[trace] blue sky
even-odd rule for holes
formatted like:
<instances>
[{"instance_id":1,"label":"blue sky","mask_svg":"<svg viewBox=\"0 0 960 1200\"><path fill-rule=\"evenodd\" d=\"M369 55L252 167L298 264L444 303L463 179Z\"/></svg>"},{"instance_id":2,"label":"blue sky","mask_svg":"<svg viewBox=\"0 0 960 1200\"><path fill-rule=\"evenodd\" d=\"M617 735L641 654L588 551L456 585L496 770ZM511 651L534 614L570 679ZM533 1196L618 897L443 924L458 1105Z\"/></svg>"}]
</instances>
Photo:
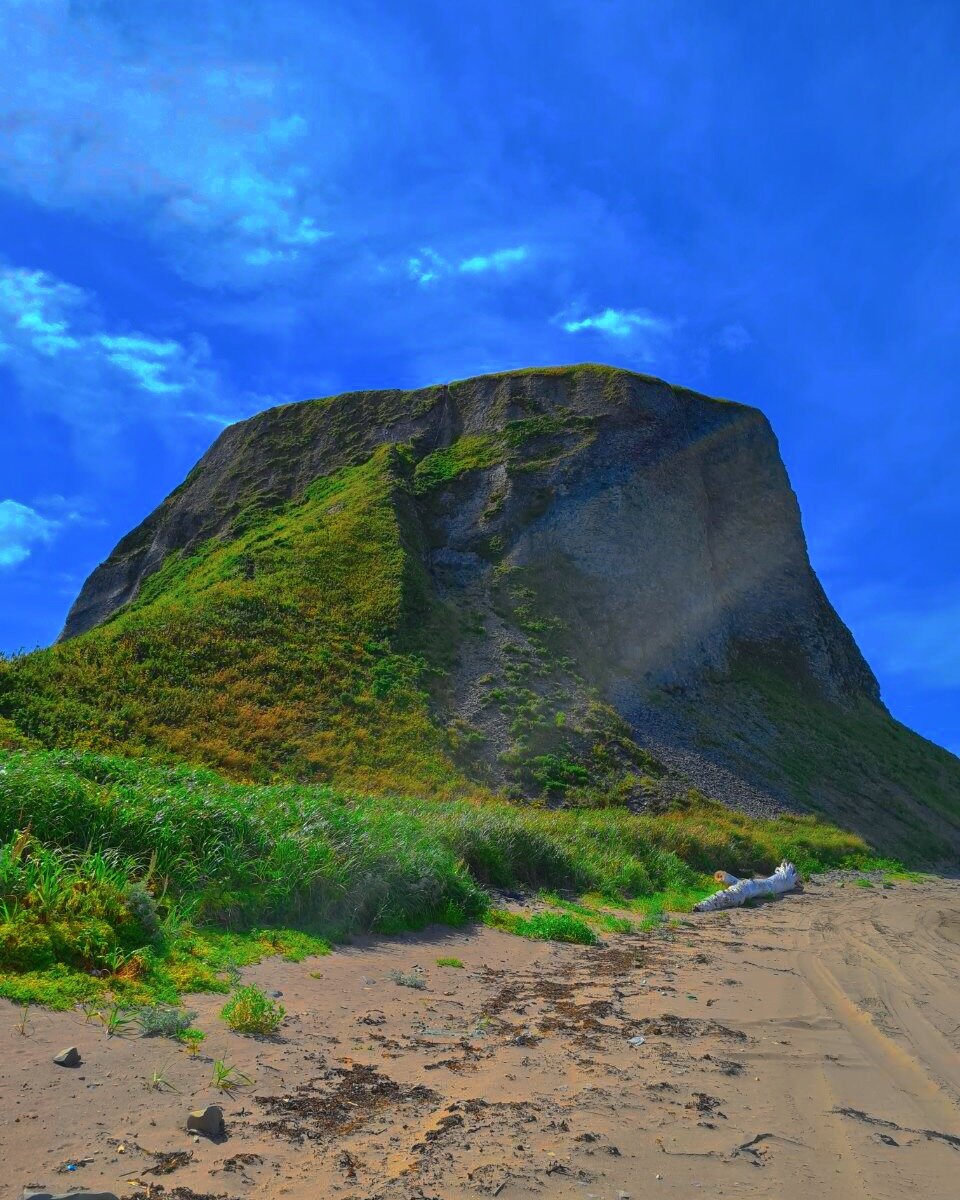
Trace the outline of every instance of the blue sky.
<instances>
[{"instance_id":1,"label":"blue sky","mask_svg":"<svg viewBox=\"0 0 960 1200\"><path fill-rule=\"evenodd\" d=\"M0 429L0 648L8 652L52 641L84 576L181 478L223 426L269 405L353 388L420 385L506 367L587 360L615 363L759 406L771 417L802 508L813 562L878 674L894 715L960 752L960 405L960 7L953 3L783 4L624 0L445 1L173 0L158 6L111 0L5 0L0 9Z\"/></svg>"}]
</instances>

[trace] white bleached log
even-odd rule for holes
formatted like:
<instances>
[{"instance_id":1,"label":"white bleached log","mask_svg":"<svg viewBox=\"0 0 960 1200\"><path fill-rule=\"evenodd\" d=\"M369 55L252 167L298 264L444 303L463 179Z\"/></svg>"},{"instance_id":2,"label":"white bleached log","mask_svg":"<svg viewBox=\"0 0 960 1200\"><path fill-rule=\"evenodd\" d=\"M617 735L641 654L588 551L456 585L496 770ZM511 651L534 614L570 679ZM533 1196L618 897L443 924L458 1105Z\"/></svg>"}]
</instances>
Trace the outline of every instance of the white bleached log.
<instances>
[{"instance_id":1,"label":"white bleached log","mask_svg":"<svg viewBox=\"0 0 960 1200\"><path fill-rule=\"evenodd\" d=\"M715 911L739 906L753 898L777 895L793 890L799 882L799 876L793 863L783 861L771 876L764 878L739 880L732 885L713 894L694 906L694 912Z\"/></svg>"}]
</instances>

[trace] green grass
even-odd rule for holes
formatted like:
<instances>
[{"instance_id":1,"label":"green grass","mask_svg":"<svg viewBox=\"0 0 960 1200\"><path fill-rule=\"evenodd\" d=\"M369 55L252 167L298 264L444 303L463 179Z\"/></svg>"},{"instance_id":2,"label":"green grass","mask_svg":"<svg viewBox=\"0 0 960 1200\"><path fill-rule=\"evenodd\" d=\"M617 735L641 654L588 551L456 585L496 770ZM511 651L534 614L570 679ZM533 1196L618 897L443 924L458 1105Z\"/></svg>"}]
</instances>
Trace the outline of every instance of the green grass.
<instances>
[{"instance_id":1,"label":"green grass","mask_svg":"<svg viewBox=\"0 0 960 1200\"><path fill-rule=\"evenodd\" d=\"M162 1037L179 1040L190 1031L193 1021L198 1015L196 1011L170 1006L159 1005L155 1006L143 1006L134 1013L142 1037Z\"/></svg>"},{"instance_id":2,"label":"green grass","mask_svg":"<svg viewBox=\"0 0 960 1200\"><path fill-rule=\"evenodd\" d=\"M444 731L432 720L423 678L425 664L410 633L424 628L431 608L417 546L409 492L410 461L394 447L383 447L361 466L344 469L309 486L302 497L277 509L258 510L227 539L213 538L186 555L174 554L146 581L136 601L90 633L40 651L0 661L0 748L27 745L103 750L173 762L206 763L236 778L263 780L278 777L336 781L366 791L411 791L424 796L469 795L477 790L451 760Z\"/></svg>"},{"instance_id":3,"label":"green grass","mask_svg":"<svg viewBox=\"0 0 960 1200\"><path fill-rule=\"evenodd\" d=\"M231 1030L244 1034L266 1036L276 1033L285 1018L286 1011L283 1005L268 997L263 990L254 985L245 985L237 988L220 1011L220 1016Z\"/></svg>"},{"instance_id":4,"label":"green grass","mask_svg":"<svg viewBox=\"0 0 960 1200\"><path fill-rule=\"evenodd\" d=\"M873 845L901 857L923 863L956 862L956 847L960 838L960 759L894 720L886 711L864 699L843 707L827 703L801 678L794 679L769 663L740 663L734 687L755 709L758 704L777 732L764 750L773 775L786 784L793 798L815 811L828 812L833 820L864 833Z\"/></svg>"},{"instance_id":5,"label":"green grass","mask_svg":"<svg viewBox=\"0 0 960 1200\"><path fill-rule=\"evenodd\" d=\"M202 768L165 767L139 760L74 752L0 751L0 995L64 1008L108 994L127 1004L175 1003L184 991L230 991L234 969L274 953L296 960L329 949L327 940L370 929L388 934L438 921L455 924L483 918L489 906L486 886L551 890L590 896L589 907L653 904L656 897L699 898L703 874L720 865L739 874L770 869L787 856L803 871L866 860L867 846L854 836L802 816L762 823L704 801L660 816L636 816L622 810L552 810L493 801L453 801L367 796L320 786L238 784Z\"/></svg>"},{"instance_id":6,"label":"green grass","mask_svg":"<svg viewBox=\"0 0 960 1200\"><path fill-rule=\"evenodd\" d=\"M439 449L426 456L415 466L413 487L416 494L424 494L447 483L468 471L490 467L504 458L503 449L499 439L486 435L460 437L451 447Z\"/></svg>"},{"instance_id":7,"label":"green grass","mask_svg":"<svg viewBox=\"0 0 960 1200\"><path fill-rule=\"evenodd\" d=\"M634 923L629 919L608 911L602 898L584 897L580 903L560 897L554 892L545 890L540 893L540 899L554 908L577 916L592 928L610 933L632 933L635 929Z\"/></svg>"},{"instance_id":8,"label":"green grass","mask_svg":"<svg viewBox=\"0 0 960 1200\"><path fill-rule=\"evenodd\" d=\"M436 963L437 967L463 969L464 965L463 961L455 957L444 957L437 958Z\"/></svg>"},{"instance_id":9,"label":"green grass","mask_svg":"<svg viewBox=\"0 0 960 1200\"><path fill-rule=\"evenodd\" d=\"M485 922L492 927L519 936L535 940L545 940L590 945L597 943L597 935L590 926L578 918L567 913L542 912L527 918L504 909L490 909Z\"/></svg>"},{"instance_id":10,"label":"green grass","mask_svg":"<svg viewBox=\"0 0 960 1200\"><path fill-rule=\"evenodd\" d=\"M718 890L718 884L705 874L699 882L685 887L671 888L647 897L640 897L631 902L629 907L639 915L641 929L655 928L667 921L669 914L690 911L697 902L712 894Z\"/></svg>"}]
</instances>

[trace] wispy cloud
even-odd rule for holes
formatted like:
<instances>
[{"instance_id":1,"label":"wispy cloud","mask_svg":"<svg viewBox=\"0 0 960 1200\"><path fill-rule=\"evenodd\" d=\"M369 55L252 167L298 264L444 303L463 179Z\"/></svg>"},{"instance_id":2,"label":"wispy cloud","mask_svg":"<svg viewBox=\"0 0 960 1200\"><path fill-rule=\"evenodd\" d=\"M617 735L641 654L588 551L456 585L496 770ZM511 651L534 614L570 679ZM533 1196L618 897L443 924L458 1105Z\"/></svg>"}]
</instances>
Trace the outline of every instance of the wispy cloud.
<instances>
[{"instance_id":1,"label":"wispy cloud","mask_svg":"<svg viewBox=\"0 0 960 1200\"><path fill-rule=\"evenodd\" d=\"M48 208L74 208L92 216L125 217L166 240L182 273L239 282L278 263L291 263L330 234L321 227L303 158L310 123L297 109L281 65L225 60L222 50L192 37L179 44L146 21L136 21L137 39L130 42L97 6L76 6L65 0L21 0L0 10L0 65L5 83L0 100L0 182Z\"/></svg>"},{"instance_id":2,"label":"wispy cloud","mask_svg":"<svg viewBox=\"0 0 960 1200\"><path fill-rule=\"evenodd\" d=\"M644 363L651 363L655 361L665 342L675 330L675 323L643 309L618 309L610 307L585 315L577 315L577 310L569 308L553 319L567 334L578 335L583 334L601 338L620 344L629 357Z\"/></svg>"},{"instance_id":3,"label":"wispy cloud","mask_svg":"<svg viewBox=\"0 0 960 1200\"><path fill-rule=\"evenodd\" d=\"M480 254L462 260L459 264L459 271L469 273L482 273L490 271L502 272L525 261L528 256L527 247L523 246L496 250L487 254Z\"/></svg>"},{"instance_id":4,"label":"wispy cloud","mask_svg":"<svg viewBox=\"0 0 960 1200\"><path fill-rule=\"evenodd\" d=\"M50 541L60 526L59 522L45 517L31 507L10 499L0 500L0 568L16 567L28 558L35 545Z\"/></svg>"},{"instance_id":5,"label":"wispy cloud","mask_svg":"<svg viewBox=\"0 0 960 1200\"><path fill-rule=\"evenodd\" d=\"M562 322L564 330L569 333L577 333L590 330L613 338L624 339L640 333L660 335L668 334L671 329L671 323L644 310L626 310L607 308L601 312L578 319L569 319Z\"/></svg>"},{"instance_id":6,"label":"wispy cloud","mask_svg":"<svg viewBox=\"0 0 960 1200\"><path fill-rule=\"evenodd\" d=\"M188 341L107 327L91 294L44 271L0 265L0 365L6 366L19 381L24 402L31 407L56 413L77 429L108 425L124 418L203 420L226 426L235 418L236 404L228 399L205 342L195 336Z\"/></svg>"},{"instance_id":7,"label":"wispy cloud","mask_svg":"<svg viewBox=\"0 0 960 1200\"><path fill-rule=\"evenodd\" d=\"M422 285L428 285L450 271L450 264L441 256L429 247L422 247L416 256L410 257L407 261L407 271L410 278Z\"/></svg>"},{"instance_id":8,"label":"wispy cloud","mask_svg":"<svg viewBox=\"0 0 960 1200\"><path fill-rule=\"evenodd\" d=\"M24 342L43 356L54 357L63 351L77 349L80 343L69 331L69 313L84 303L84 292L42 272L0 268L0 322L5 317L11 324L3 345L9 350L11 340Z\"/></svg>"},{"instance_id":9,"label":"wispy cloud","mask_svg":"<svg viewBox=\"0 0 960 1200\"><path fill-rule=\"evenodd\" d=\"M460 259L448 259L430 247L422 247L416 255L407 259L407 274L420 285L428 285L444 277L456 274L477 275L489 272L503 273L524 262L529 256L528 247L522 245L492 251Z\"/></svg>"},{"instance_id":10,"label":"wispy cloud","mask_svg":"<svg viewBox=\"0 0 960 1200\"><path fill-rule=\"evenodd\" d=\"M177 365L183 355L183 348L178 342L170 340L158 340L142 336L116 336L100 335L96 340L105 352L107 361L128 374L144 390L159 395L180 394L186 386L184 379L169 379L168 372Z\"/></svg>"}]
</instances>

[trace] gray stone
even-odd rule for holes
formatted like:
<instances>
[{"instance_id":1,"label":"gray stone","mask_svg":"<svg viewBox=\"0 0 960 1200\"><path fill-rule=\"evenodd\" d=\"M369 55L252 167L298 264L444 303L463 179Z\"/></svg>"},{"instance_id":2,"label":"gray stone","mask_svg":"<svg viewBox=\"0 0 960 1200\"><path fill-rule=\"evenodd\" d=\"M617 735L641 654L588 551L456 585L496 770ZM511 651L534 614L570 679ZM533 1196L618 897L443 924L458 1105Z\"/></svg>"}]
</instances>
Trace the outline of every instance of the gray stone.
<instances>
[{"instance_id":1,"label":"gray stone","mask_svg":"<svg viewBox=\"0 0 960 1200\"><path fill-rule=\"evenodd\" d=\"M22 1200L119 1200L117 1194L111 1191L91 1190L87 1189L65 1193L52 1193L47 1190L39 1190L25 1189L22 1194Z\"/></svg>"},{"instance_id":2,"label":"gray stone","mask_svg":"<svg viewBox=\"0 0 960 1200\"><path fill-rule=\"evenodd\" d=\"M73 1068L81 1065L82 1059L79 1050L75 1047L69 1047L55 1056L53 1061L57 1065Z\"/></svg>"},{"instance_id":3,"label":"gray stone","mask_svg":"<svg viewBox=\"0 0 960 1200\"><path fill-rule=\"evenodd\" d=\"M187 1130L213 1138L223 1136L225 1128L222 1109L217 1105L210 1105L203 1109L192 1110L187 1119Z\"/></svg>"}]
</instances>

